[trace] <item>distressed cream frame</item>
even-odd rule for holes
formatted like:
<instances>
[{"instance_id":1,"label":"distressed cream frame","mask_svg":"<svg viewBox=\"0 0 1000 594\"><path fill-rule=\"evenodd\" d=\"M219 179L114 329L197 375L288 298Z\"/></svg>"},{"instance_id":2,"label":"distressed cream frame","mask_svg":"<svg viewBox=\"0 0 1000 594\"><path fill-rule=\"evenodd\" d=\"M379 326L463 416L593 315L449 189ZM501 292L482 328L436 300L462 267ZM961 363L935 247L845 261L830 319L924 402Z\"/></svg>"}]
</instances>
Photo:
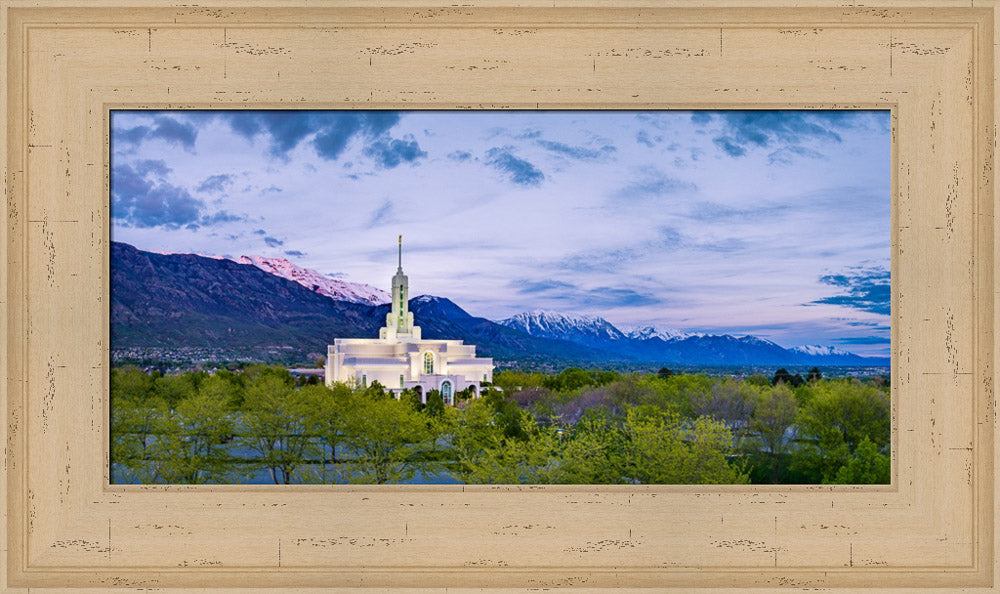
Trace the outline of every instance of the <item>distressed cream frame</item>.
<instances>
[{"instance_id":1,"label":"distressed cream frame","mask_svg":"<svg viewBox=\"0 0 1000 594\"><path fill-rule=\"evenodd\" d=\"M372 1L202 1L196 6L153 0L108 0L93 8L82 0L4 0L0 5L0 33L4 36L2 176L5 196L1 358L4 435L4 586L16 592L69 588L162 588L493 587L524 588L556 586L771 591L777 587L893 591L997 591L997 425L995 399L995 185L997 2L877 1L863 7L822 0L802 9L790 0L723 0L642 2L486 1L448 7L406 0L384 9ZM892 481L890 486L649 486L129 487L108 485L108 111L115 108L430 108L453 109L564 108L877 108L893 110L892 272L893 404Z\"/></svg>"}]
</instances>

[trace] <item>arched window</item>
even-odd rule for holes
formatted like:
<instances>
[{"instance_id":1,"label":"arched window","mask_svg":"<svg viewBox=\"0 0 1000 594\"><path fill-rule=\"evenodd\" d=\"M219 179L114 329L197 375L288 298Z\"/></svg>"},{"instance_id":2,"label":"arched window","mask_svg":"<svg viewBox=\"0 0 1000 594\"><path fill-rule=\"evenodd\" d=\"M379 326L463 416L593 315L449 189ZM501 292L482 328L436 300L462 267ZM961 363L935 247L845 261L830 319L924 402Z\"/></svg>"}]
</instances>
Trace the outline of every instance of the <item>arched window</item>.
<instances>
[{"instance_id":1,"label":"arched window","mask_svg":"<svg viewBox=\"0 0 1000 594\"><path fill-rule=\"evenodd\" d=\"M452 385L450 381L446 381L441 384L441 392L442 398L445 404L449 405L453 405L452 392Z\"/></svg>"},{"instance_id":2,"label":"arched window","mask_svg":"<svg viewBox=\"0 0 1000 594\"><path fill-rule=\"evenodd\" d=\"M427 352L424 356L424 374L434 374L434 357L431 352Z\"/></svg>"}]
</instances>

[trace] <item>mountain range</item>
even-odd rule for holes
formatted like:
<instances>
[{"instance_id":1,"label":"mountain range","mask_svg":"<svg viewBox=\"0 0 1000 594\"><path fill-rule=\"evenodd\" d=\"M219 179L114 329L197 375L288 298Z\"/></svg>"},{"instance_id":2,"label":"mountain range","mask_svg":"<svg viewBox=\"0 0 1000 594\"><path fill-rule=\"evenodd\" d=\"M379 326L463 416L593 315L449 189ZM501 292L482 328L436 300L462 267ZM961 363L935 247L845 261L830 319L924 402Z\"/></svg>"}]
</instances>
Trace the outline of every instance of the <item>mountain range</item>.
<instances>
[{"instance_id":1,"label":"mountain range","mask_svg":"<svg viewBox=\"0 0 1000 594\"><path fill-rule=\"evenodd\" d=\"M143 251L124 243L112 242L111 264L112 292L111 338L113 354L196 349L214 354L215 358L251 358L303 362L324 353L334 338L375 338L390 308L390 294L369 285L336 280L282 259L244 256L237 260L185 254L165 254ZM425 295L412 298L408 304L425 338L460 339L477 346L478 354L531 367L651 365L707 366L875 366L888 365L888 358L863 357L828 347L810 346L787 349L759 337L688 333L646 326L624 331L600 317L540 311L525 312L497 322L471 315L446 298Z\"/></svg>"}]
</instances>

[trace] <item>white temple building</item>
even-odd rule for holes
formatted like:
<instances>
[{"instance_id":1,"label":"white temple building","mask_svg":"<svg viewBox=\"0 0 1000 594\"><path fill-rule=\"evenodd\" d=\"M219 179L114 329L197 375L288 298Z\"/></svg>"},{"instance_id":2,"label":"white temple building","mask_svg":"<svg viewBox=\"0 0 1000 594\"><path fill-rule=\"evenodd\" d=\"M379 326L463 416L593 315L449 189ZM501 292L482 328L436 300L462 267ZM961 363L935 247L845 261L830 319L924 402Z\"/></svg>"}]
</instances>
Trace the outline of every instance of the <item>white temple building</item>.
<instances>
[{"instance_id":1,"label":"white temple building","mask_svg":"<svg viewBox=\"0 0 1000 594\"><path fill-rule=\"evenodd\" d=\"M413 313L408 310L408 279L401 267L401 236L399 237L399 267L392 280L392 305L378 338L366 339L335 338L333 345L329 345L325 374L327 386L339 381L367 388L374 380L393 392L397 398L404 389L415 389L424 404L430 390L439 390L446 404L454 404L456 392L471 388L477 398L480 394L481 382L492 382L493 363L491 358L476 357L476 345L464 345L463 340L422 340L420 327L414 325Z\"/></svg>"}]
</instances>

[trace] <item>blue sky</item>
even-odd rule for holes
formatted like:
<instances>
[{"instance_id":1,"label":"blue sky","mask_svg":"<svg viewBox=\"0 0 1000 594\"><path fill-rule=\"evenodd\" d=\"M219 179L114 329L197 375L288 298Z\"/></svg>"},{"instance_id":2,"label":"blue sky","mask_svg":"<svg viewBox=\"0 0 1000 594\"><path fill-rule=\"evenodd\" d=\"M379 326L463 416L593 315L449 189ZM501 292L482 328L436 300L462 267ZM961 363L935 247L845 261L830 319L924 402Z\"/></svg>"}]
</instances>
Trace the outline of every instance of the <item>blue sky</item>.
<instances>
[{"instance_id":1,"label":"blue sky","mask_svg":"<svg viewBox=\"0 0 1000 594\"><path fill-rule=\"evenodd\" d=\"M623 329L644 324L684 330L759 335L786 346L821 344L870 355L889 354L890 164L889 115L887 111L580 112L310 111L117 111L112 113L112 238L146 250L240 257L253 254L284 258L337 278L388 288L396 266L396 235L404 235L404 263L412 293L446 296L474 315L495 319L534 309L602 316Z\"/></svg>"}]
</instances>

